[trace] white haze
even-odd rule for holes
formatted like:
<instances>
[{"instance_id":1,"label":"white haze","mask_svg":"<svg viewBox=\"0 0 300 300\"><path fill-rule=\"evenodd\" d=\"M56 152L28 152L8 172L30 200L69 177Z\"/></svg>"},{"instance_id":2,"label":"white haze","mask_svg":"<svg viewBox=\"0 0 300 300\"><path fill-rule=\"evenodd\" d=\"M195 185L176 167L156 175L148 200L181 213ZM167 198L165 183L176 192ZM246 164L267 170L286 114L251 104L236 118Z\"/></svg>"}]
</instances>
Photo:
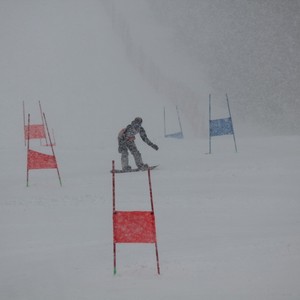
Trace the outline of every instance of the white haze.
<instances>
[{"instance_id":1,"label":"white haze","mask_svg":"<svg viewBox=\"0 0 300 300\"><path fill-rule=\"evenodd\" d=\"M299 237L299 102L299 1L245 1L91 0L27 0L2 0L0 4L0 149L1 153L0 190L0 298L5 300L126 299L299 299L300 242ZM161 165L152 175L161 268L161 276L156 275L154 253L152 245L122 245L118 254L118 275L112 275L111 162L114 158L120 167L116 136L119 130L137 116L141 116L150 139L161 148L156 152L136 139L146 163ZM26 188L26 150L23 137L23 100L33 123L40 123L38 100L42 105L50 128L54 129L57 146L55 150L64 184L60 187L54 170L30 171L30 186ZM145 173L118 176L118 204L124 209L143 209L149 206ZM214 117L228 117L225 94L228 93L239 152L235 154L231 135L213 139L213 154L208 156L208 95L212 94ZM167 112L169 132L178 130L175 105L179 106L185 140L171 140L163 138L163 107ZM36 151L49 152L48 147L41 147L38 142L31 142Z\"/></svg>"}]
</instances>

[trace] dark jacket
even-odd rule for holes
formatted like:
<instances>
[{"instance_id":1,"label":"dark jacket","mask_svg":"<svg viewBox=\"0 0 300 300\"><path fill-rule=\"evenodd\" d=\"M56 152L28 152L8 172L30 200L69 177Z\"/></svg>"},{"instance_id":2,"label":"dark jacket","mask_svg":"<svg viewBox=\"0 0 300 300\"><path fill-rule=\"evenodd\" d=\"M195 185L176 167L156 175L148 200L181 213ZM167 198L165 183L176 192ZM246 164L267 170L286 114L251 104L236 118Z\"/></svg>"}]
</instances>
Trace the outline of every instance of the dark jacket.
<instances>
[{"instance_id":1,"label":"dark jacket","mask_svg":"<svg viewBox=\"0 0 300 300\"><path fill-rule=\"evenodd\" d=\"M155 145L148 139L145 129L141 126L139 126L139 128L134 127L130 124L125 128L121 130L118 136L119 147L120 146L122 146L128 142L133 142L135 139L135 135L139 133L142 140L147 144L152 147Z\"/></svg>"}]
</instances>

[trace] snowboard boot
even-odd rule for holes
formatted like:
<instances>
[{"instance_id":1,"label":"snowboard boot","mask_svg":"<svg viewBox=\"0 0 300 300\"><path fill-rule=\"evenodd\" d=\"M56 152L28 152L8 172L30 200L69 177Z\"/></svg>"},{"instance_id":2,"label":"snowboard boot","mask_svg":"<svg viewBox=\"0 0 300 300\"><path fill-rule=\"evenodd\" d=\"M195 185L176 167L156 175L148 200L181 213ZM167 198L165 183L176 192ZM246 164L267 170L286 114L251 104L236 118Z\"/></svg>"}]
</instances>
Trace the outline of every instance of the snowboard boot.
<instances>
[{"instance_id":1,"label":"snowboard boot","mask_svg":"<svg viewBox=\"0 0 300 300\"><path fill-rule=\"evenodd\" d=\"M138 166L138 169L143 171L148 169L149 165L148 167L148 164L142 164Z\"/></svg>"},{"instance_id":2,"label":"snowboard boot","mask_svg":"<svg viewBox=\"0 0 300 300\"><path fill-rule=\"evenodd\" d=\"M130 172L132 170L131 166L125 166L121 169L126 172Z\"/></svg>"}]
</instances>

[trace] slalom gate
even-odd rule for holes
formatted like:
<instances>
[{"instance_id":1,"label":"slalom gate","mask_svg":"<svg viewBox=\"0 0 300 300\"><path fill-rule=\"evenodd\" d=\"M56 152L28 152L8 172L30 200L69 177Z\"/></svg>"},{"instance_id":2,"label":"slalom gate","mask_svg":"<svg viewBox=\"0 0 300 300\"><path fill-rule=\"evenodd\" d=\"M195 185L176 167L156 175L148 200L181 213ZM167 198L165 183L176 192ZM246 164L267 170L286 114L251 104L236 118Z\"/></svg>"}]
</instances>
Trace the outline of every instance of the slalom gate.
<instances>
[{"instance_id":1,"label":"slalom gate","mask_svg":"<svg viewBox=\"0 0 300 300\"><path fill-rule=\"evenodd\" d=\"M148 169L148 176L151 210L147 211L120 211L116 209L115 184L115 163L116 162L112 161L112 190L113 212L113 264L114 274L118 273L116 265L117 264L116 255L116 247L118 243L151 243L155 245L156 260L157 268L157 273L160 274L159 260L157 243L156 232L155 217L153 199L151 179L150 169Z\"/></svg>"},{"instance_id":2,"label":"slalom gate","mask_svg":"<svg viewBox=\"0 0 300 300\"><path fill-rule=\"evenodd\" d=\"M24 135L25 147L26 145L26 141L28 141L31 139L39 139L40 141L40 145L49 146L50 146L50 142L48 141L48 137L46 131L46 125L44 119L41 103L39 100L39 107L41 118L41 123L26 125L25 122L25 103L23 100L23 117L24 131ZM53 137L51 145L55 147L55 141L54 132L52 128L52 135ZM42 141L44 141L44 145L43 143Z\"/></svg>"},{"instance_id":3,"label":"slalom gate","mask_svg":"<svg viewBox=\"0 0 300 300\"><path fill-rule=\"evenodd\" d=\"M236 142L233 125L231 114L228 97L226 93L226 98L229 116L230 117L218 119L211 120L211 95L209 95L209 154L211 154L211 141L212 137L217 136L228 135L232 135L233 137L235 149L236 153L237 151L237 147Z\"/></svg>"},{"instance_id":4,"label":"slalom gate","mask_svg":"<svg viewBox=\"0 0 300 300\"><path fill-rule=\"evenodd\" d=\"M164 106L164 137L167 138L173 138L182 139L184 138L182 128L181 121L179 113L178 106L176 106L177 118L178 123L179 127L179 131L178 132L168 133L167 135L166 124L166 110Z\"/></svg>"},{"instance_id":5,"label":"slalom gate","mask_svg":"<svg viewBox=\"0 0 300 300\"><path fill-rule=\"evenodd\" d=\"M43 120L48 136L52 152L52 155L47 154L36 151L32 149L30 149L31 129L35 127L31 127L30 122L30 114L28 114L28 123L26 127L27 139L27 178L26 183L27 181L27 188L29 185L29 171L35 169L56 169L57 171L58 176L60 184L62 187L62 183L54 150L47 124L45 115L43 112Z\"/></svg>"}]
</instances>

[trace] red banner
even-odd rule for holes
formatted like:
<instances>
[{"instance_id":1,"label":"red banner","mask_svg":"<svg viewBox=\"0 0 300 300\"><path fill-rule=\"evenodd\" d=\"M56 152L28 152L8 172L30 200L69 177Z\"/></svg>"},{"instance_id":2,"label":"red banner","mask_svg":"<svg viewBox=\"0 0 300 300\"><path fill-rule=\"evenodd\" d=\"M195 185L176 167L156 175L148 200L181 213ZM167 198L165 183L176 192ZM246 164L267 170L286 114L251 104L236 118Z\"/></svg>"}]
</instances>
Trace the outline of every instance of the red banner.
<instances>
[{"instance_id":1,"label":"red banner","mask_svg":"<svg viewBox=\"0 0 300 300\"><path fill-rule=\"evenodd\" d=\"M27 162L27 166L28 170L31 169L47 169L58 168L55 156L41 153L29 149L28 151Z\"/></svg>"},{"instance_id":2,"label":"red banner","mask_svg":"<svg viewBox=\"0 0 300 300\"><path fill-rule=\"evenodd\" d=\"M114 243L156 243L156 235L155 224L154 213L150 211L116 211L113 215L113 223Z\"/></svg>"},{"instance_id":3,"label":"red banner","mask_svg":"<svg viewBox=\"0 0 300 300\"><path fill-rule=\"evenodd\" d=\"M46 138L44 125L42 124L36 124L32 125L25 125L24 128L25 139L28 140L28 129L29 131L29 139L39 139Z\"/></svg>"}]
</instances>

